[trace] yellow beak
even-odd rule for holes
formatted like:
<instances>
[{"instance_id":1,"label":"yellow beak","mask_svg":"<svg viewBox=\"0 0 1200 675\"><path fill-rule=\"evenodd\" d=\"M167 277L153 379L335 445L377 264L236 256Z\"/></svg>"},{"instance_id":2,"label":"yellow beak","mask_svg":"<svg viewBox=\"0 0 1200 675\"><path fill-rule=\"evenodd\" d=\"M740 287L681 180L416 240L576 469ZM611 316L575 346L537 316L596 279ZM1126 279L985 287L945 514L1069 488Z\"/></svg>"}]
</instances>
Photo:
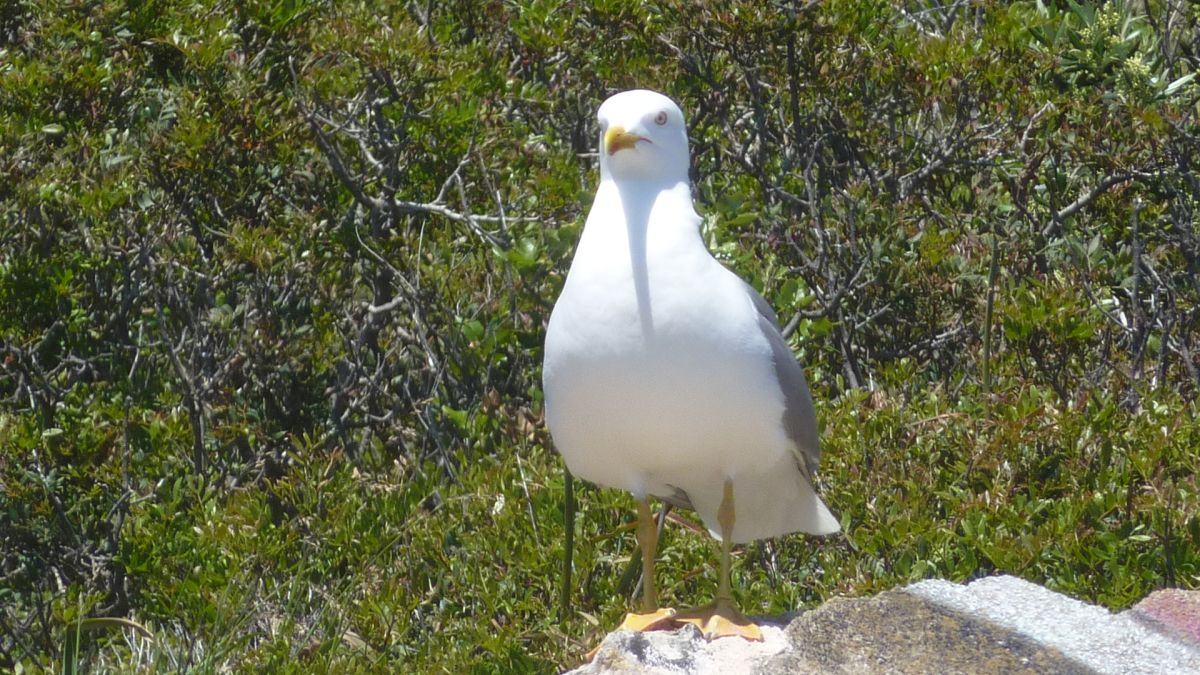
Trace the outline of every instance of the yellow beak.
<instances>
[{"instance_id":1,"label":"yellow beak","mask_svg":"<svg viewBox=\"0 0 1200 675\"><path fill-rule=\"evenodd\" d=\"M612 126L606 132L604 136L604 145L606 153L611 156L624 149L633 149L638 141L648 140L640 136L627 132L621 126Z\"/></svg>"}]
</instances>

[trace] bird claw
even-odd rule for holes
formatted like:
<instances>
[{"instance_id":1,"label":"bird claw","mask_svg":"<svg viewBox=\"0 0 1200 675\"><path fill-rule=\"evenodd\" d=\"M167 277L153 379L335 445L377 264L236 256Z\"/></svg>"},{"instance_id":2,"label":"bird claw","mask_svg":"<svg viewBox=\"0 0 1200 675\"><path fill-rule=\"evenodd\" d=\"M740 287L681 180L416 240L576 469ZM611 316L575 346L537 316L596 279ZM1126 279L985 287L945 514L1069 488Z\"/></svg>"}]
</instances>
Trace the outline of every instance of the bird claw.
<instances>
[{"instance_id":1,"label":"bird claw","mask_svg":"<svg viewBox=\"0 0 1200 675\"><path fill-rule=\"evenodd\" d=\"M670 628L677 613L674 608L661 608L655 611L647 613L628 613L622 623L616 630L627 630L640 632Z\"/></svg>"},{"instance_id":2,"label":"bird claw","mask_svg":"<svg viewBox=\"0 0 1200 675\"><path fill-rule=\"evenodd\" d=\"M722 637L739 637L751 641L763 641L763 635L761 629L746 617L728 600L719 599L713 603L703 607L677 614L672 618L675 623L686 623L694 625L699 628L706 639L710 641Z\"/></svg>"}]
</instances>

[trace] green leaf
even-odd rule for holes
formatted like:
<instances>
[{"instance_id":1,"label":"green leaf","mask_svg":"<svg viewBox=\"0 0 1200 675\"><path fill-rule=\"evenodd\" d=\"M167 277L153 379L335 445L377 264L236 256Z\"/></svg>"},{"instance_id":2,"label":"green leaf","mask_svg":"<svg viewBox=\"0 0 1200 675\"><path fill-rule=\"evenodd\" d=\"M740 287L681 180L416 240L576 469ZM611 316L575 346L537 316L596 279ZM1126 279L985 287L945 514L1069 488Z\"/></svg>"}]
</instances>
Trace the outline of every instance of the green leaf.
<instances>
[{"instance_id":1,"label":"green leaf","mask_svg":"<svg viewBox=\"0 0 1200 675\"><path fill-rule=\"evenodd\" d=\"M730 227L740 227L755 222L759 217L759 213L756 211L745 211L727 220L725 224Z\"/></svg>"},{"instance_id":2,"label":"green leaf","mask_svg":"<svg viewBox=\"0 0 1200 675\"><path fill-rule=\"evenodd\" d=\"M62 665L61 672L65 675L75 675L81 671L80 650L85 641L84 634L99 631L110 631L131 630L148 639L154 639L153 633L137 622L121 617L93 617L80 620L67 627L64 633L62 648Z\"/></svg>"},{"instance_id":3,"label":"green leaf","mask_svg":"<svg viewBox=\"0 0 1200 675\"><path fill-rule=\"evenodd\" d=\"M94 617L83 619L77 623L79 630L88 632L106 630L113 631L129 629L147 638L154 638L152 632L141 624L126 618L118 617Z\"/></svg>"},{"instance_id":4,"label":"green leaf","mask_svg":"<svg viewBox=\"0 0 1200 675\"><path fill-rule=\"evenodd\" d=\"M483 338L485 331L483 324L478 319L471 319L462 324L463 335L471 342L477 342Z\"/></svg>"},{"instance_id":5,"label":"green leaf","mask_svg":"<svg viewBox=\"0 0 1200 675\"><path fill-rule=\"evenodd\" d=\"M529 269L537 265L540 257L541 248L538 242L531 237L523 237L508 251L507 258L514 266L521 270Z\"/></svg>"},{"instance_id":6,"label":"green leaf","mask_svg":"<svg viewBox=\"0 0 1200 675\"><path fill-rule=\"evenodd\" d=\"M1196 74L1194 72L1183 76L1173 81L1166 86L1163 92L1164 96L1170 96L1189 83L1195 78Z\"/></svg>"}]
</instances>

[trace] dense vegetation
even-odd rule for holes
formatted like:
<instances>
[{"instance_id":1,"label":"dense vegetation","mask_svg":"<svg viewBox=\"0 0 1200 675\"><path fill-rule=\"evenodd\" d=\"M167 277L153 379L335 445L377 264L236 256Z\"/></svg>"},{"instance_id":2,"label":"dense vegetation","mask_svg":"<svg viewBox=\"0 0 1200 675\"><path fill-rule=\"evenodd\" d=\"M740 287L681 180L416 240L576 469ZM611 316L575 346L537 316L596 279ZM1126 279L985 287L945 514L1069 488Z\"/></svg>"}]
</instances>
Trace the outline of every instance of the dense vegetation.
<instances>
[{"instance_id":1,"label":"dense vegetation","mask_svg":"<svg viewBox=\"0 0 1200 675\"><path fill-rule=\"evenodd\" d=\"M822 491L846 528L843 539L784 538L739 550L739 598L751 613L777 612L935 576L963 580L1003 571L1118 609L1160 586L1200 587L1197 393L1200 389L1200 87L1200 5L1174 2L731 2L514 2L386 3L189 0L12 0L0 15L0 669L126 668L548 671L574 662L628 606L621 575L634 548L628 495L581 488L571 611L558 616L564 475L540 421L540 340L596 181L594 109L609 92L641 85L670 93L690 115L695 191L712 249L771 299L813 384L823 425ZM707 601L715 587L712 546L686 513L668 523L659 569L666 600L682 606Z\"/></svg>"}]
</instances>

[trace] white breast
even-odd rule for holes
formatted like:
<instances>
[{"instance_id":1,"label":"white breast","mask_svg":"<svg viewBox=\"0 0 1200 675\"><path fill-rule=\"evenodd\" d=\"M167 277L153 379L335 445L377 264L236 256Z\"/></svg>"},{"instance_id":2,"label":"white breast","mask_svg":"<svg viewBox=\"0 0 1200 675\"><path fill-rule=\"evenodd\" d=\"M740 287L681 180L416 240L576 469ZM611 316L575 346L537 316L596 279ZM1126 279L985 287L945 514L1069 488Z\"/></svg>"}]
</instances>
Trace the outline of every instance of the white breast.
<instances>
[{"instance_id":1,"label":"white breast","mask_svg":"<svg viewBox=\"0 0 1200 675\"><path fill-rule=\"evenodd\" d=\"M544 368L547 421L556 444L572 472L588 480L640 494L670 492L664 487L714 483L786 456L790 451L781 423L783 396L775 379L770 347L759 331L757 312L739 280L710 256L699 237L689 197L683 210L679 194L661 196L648 215L644 238L630 236L620 202L605 204L601 187L564 290L555 307L548 327Z\"/></svg>"}]
</instances>

